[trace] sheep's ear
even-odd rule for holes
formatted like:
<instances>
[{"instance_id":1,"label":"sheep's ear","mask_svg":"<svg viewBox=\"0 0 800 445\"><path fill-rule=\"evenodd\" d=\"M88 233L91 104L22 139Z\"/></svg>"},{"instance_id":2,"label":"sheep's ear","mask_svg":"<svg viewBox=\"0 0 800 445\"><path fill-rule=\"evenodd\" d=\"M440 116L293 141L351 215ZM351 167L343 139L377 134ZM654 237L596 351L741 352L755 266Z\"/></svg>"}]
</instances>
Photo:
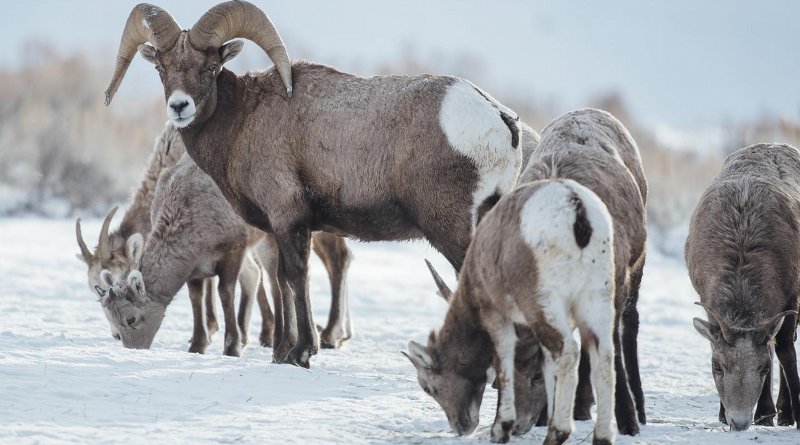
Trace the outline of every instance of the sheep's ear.
<instances>
[{"instance_id":1,"label":"sheep's ear","mask_svg":"<svg viewBox=\"0 0 800 445\"><path fill-rule=\"evenodd\" d=\"M408 345L408 352L403 352L416 368L421 369L426 369L430 370L433 366L433 359L427 348L411 340Z\"/></svg>"},{"instance_id":2,"label":"sheep's ear","mask_svg":"<svg viewBox=\"0 0 800 445\"><path fill-rule=\"evenodd\" d=\"M239 40L233 40L220 47L219 52L221 64L224 64L235 57L239 54L243 47L243 41Z\"/></svg>"},{"instance_id":3,"label":"sheep's ear","mask_svg":"<svg viewBox=\"0 0 800 445\"><path fill-rule=\"evenodd\" d=\"M113 276L110 271L106 270L108 269L103 269L100 273L99 277L100 279L101 284L105 286L106 288L110 288L113 287L113 283L114 281Z\"/></svg>"},{"instance_id":4,"label":"sheep's ear","mask_svg":"<svg viewBox=\"0 0 800 445\"><path fill-rule=\"evenodd\" d=\"M128 283L137 295L138 297L143 299L147 298L146 293L143 277L140 271L136 270L132 270L128 276Z\"/></svg>"},{"instance_id":5,"label":"sheep's ear","mask_svg":"<svg viewBox=\"0 0 800 445\"><path fill-rule=\"evenodd\" d=\"M156 62L156 50L153 46L146 44L142 44L138 46L138 51L141 56L147 61L153 64L157 63Z\"/></svg>"},{"instance_id":6,"label":"sheep's ear","mask_svg":"<svg viewBox=\"0 0 800 445\"><path fill-rule=\"evenodd\" d=\"M136 265L138 265L142 255L143 251L143 236L139 233L135 233L129 237L126 243L126 255L130 261L131 261Z\"/></svg>"},{"instance_id":7,"label":"sheep's ear","mask_svg":"<svg viewBox=\"0 0 800 445\"><path fill-rule=\"evenodd\" d=\"M696 330L703 336L713 343L717 341L719 336L718 329L714 329L714 327L707 321L703 320L699 318L693 318L693 324Z\"/></svg>"}]
</instances>

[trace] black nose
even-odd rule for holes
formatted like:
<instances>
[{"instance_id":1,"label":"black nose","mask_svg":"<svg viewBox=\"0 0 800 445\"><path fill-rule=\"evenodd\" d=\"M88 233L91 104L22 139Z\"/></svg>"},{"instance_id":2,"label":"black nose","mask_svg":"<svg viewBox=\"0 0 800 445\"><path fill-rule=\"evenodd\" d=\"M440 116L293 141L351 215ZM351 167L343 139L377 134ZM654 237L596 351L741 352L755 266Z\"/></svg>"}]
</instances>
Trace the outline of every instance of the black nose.
<instances>
[{"instance_id":1,"label":"black nose","mask_svg":"<svg viewBox=\"0 0 800 445\"><path fill-rule=\"evenodd\" d=\"M189 105L188 101L184 100L184 101L177 102L179 101L171 102L169 106L177 113L179 113Z\"/></svg>"}]
</instances>

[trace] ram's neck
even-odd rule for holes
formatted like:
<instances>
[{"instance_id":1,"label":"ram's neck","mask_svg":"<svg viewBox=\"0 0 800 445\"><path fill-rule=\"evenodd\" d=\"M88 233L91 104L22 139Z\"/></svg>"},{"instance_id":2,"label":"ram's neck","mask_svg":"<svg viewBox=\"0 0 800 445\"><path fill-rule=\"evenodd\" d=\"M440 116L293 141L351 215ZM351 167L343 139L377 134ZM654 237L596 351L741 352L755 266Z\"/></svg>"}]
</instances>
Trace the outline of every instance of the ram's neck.
<instances>
[{"instance_id":1,"label":"ram's neck","mask_svg":"<svg viewBox=\"0 0 800 445\"><path fill-rule=\"evenodd\" d=\"M201 169L212 177L218 184L226 178L229 155L237 136L240 132L242 124L240 116L242 114L237 105L241 100L245 86L243 81L227 69L223 69L217 79L217 89L216 106L213 113L204 121L192 124L180 131L183 141L186 146L187 152Z\"/></svg>"},{"instance_id":2,"label":"ram's neck","mask_svg":"<svg viewBox=\"0 0 800 445\"><path fill-rule=\"evenodd\" d=\"M166 307L188 279L191 272L191 262L185 258L193 254L178 249L172 249L169 244L162 241L152 242L148 239L141 261L141 270L145 284L145 288L150 298Z\"/></svg>"}]
</instances>

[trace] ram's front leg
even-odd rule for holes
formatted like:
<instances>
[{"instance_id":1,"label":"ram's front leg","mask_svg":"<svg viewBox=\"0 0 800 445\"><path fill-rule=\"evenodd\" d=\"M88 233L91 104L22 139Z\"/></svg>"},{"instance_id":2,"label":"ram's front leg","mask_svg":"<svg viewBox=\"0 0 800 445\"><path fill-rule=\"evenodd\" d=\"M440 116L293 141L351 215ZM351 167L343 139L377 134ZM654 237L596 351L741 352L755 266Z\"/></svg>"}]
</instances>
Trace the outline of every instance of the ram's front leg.
<instances>
[{"instance_id":1,"label":"ram's front leg","mask_svg":"<svg viewBox=\"0 0 800 445\"><path fill-rule=\"evenodd\" d=\"M517 341L517 336L512 323L505 320L501 317L493 317L492 320L487 321L487 325L492 327L489 330L495 349L497 368L497 381L499 391L496 417L491 429L491 441L495 443L505 443L509 441L511 431L516 419L514 375L515 371L515 352Z\"/></svg>"},{"instance_id":2,"label":"ram's front leg","mask_svg":"<svg viewBox=\"0 0 800 445\"><path fill-rule=\"evenodd\" d=\"M276 233L276 239L278 243L281 257L282 265L285 269L286 281L291 288L294 302L294 307L297 319L297 342L290 352L287 358L290 362L308 369L310 357L319 351L319 339L316 326L311 311L308 286L308 260L310 251L311 233L307 227L298 225L288 233Z\"/></svg>"}]
</instances>

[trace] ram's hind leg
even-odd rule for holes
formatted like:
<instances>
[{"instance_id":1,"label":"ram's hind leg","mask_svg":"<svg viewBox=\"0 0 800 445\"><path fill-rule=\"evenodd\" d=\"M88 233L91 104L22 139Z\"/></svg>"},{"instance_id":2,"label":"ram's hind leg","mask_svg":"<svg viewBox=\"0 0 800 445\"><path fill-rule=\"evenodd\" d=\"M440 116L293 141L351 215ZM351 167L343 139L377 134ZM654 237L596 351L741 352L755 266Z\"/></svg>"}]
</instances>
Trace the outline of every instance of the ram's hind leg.
<instances>
[{"instance_id":1,"label":"ram's hind leg","mask_svg":"<svg viewBox=\"0 0 800 445\"><path fill-rule=\"evenodd\" d=\"M209 342L209 337L205 320L204 307L206 298L203 291L204 285L204 280L191 280L187 283L193 314L193 334L190 343L189 352L204 354Z\"/></svg>"},{"instance_id":2,"label":"ram's hind leg","mask_svg":"<svg viewBox=\"0 0 800 445\"><path fill-rule=\"evenodd\" d=\"M219 325L217 319L216 307L217 291L214 277L210 277L203 280L203 292L205 304L206 323L208 335L208 341L211 342L213 336L219 329Z\"/></svg>"},{"instance_id":3,"label":"ram's hind leg","mask_svg":"<svg viewBox=\"0 0 800 445\"><path fill-rule=\"evenodd\" d=\"M352 336L352 324L350 319L348 295L346 281L346 275L351 257L351 253L345 242L344 238L324 232L316 232L313 236L312 248L322 261L326 268L330 281L332 297L328 323L320 335L321 348L338 348Z\"/></svg>"},{"instance_id":4,"label":"ram's hind leg","mask_svg":"<svg viewBox=\"0 0 800 445\"><path fill-rule=\"evenodd\" d=\"M646 425L646 417L645 404L639 368L638 351L639 314L637 307L639 296L639 289L643 275L644 259L643 256L632 271L628 297L621 317L623 326L621 342L623 347L625 364L629 384L636 408L639 422Z\"/></svg>"},{"instance_id":5,"label":"ram's hind leg","mask_svg":"<svg viewBox=\"0 0 800 445\"><path fill-rule=\"evenodd\" d=\"M581 354L579 368L578 387L576 391L576 397L573 416L575 420L583 421L587 420L591 420L591 408L595 401L592 390L590 355L585 345L581 345Z\"/></svg>"}]
</instances>

